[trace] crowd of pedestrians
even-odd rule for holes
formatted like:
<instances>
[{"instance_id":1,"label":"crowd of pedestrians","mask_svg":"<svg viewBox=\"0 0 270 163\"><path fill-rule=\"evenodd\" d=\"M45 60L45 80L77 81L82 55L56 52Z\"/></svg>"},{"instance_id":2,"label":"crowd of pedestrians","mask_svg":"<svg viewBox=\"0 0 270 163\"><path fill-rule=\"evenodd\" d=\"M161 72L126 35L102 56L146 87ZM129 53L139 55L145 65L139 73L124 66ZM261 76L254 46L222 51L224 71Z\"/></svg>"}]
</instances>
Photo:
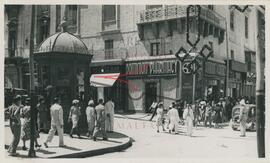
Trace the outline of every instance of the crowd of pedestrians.
<instances>
[{"instance_id":1,"label":"crowd of pedestrians","mask_svg":"<svg viewBox=\"0 0 270 163\"><path fill-rule=\"evenodd\" d=\"M175 133L178 131L181 124L186 124L186 132L188 136L192 136L192 131L193 127L201 126L205 127L214 128L223 128L224 124L229 122L232 117L232 110L235 105L240 105L244 109L240 109L240 124L241 136L245 136L245 125L247 118L247 109L245 109L245 104L250 102L244 98L239 99L236 101L229 97L226 100L221 97L218 101L202 100L197 100L193 103L179 100L179 101L174 102L167 108L164 107L163 102L154 101L151 106L150 109L152 112L151 118L148 120L152 121L153 117L157 114L156 120L157 132L160 132L160 127L164 131L168 130L169 133Z\"/></svg>"},{"instance_id":2,"label":"crowd of pedestrians","mask_svg":"<svg viewBox=\"0 0 270 163\"><path fill-rule=\"evenodd\" d=\"M80 100L74 99L71 106L67 122L72 124L69 134L70 138L74 138L74 134L77 134L78 138L81 138L81 132L80 127L78 123L82 115L82 114L86 114L87 123L88 127L86 136L90 139L97 140L98 133L101 133L103 140L108 140L107 132L113 133L114 127L114 104L111 98L104 104L103 99L99 99L97 104L95 106L94 100L90 99L84 113L81 112ZM63 109L61 105L61 100L57 97L53 98L53 103L48 110L45 104L45 99L41 96L37 105L34 109L34 117L35 124L34 137L35 147L38 148L42 146L38 142L38 138L40 138L40 131L48 132L48 136L43 144L47 149L49 144L53 139L56 132L57 131L59 139L59 147L65 146L64 139L64 129L64 125ZM9 118L10 127L13 138L8 150L9 155L14 156L19 155L16 151L21 138L23 145L22 150L27 150L26 141L30 140L31 135L31 131L30 124L31 118L30 114L31 108L30 103L31 99L28 97L23 100L20 95L16 95L13 99L12 105L8 107L5 111ZM49 123L49 117L50 119L50 126Z\"/></svg>"}]
</instances>

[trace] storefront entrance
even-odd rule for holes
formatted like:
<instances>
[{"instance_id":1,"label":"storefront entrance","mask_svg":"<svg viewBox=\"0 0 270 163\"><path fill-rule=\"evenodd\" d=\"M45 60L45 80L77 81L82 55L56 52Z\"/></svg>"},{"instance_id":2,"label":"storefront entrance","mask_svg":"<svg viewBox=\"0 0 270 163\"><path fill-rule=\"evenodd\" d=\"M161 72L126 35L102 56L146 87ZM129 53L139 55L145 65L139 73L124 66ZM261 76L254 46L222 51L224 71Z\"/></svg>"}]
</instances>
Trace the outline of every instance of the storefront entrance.
<instances>
[{"instance_id":1,"label":"storefront entrance","mask_svg":"<svg viewBox=\"0 0 270 163\"><path fill-rule=\"evenodd\" d=\"M151 111L149 110L152 103L157 100L157 83L155 82L148 82L150 83L146 83L145 86L145 112L148 113Z\"/></svg>"}]
</instances>

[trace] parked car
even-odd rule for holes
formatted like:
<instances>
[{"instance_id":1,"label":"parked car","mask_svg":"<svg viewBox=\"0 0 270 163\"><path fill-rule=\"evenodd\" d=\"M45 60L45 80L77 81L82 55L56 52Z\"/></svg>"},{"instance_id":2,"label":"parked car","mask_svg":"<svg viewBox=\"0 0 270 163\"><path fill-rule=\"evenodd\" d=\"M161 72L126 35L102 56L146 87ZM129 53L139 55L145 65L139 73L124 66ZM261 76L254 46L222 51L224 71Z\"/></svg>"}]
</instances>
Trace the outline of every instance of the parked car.
<instances>
[{"instance_id":1,"label":"parked car","mask_svg":"<svg viewBox=\"0 0 270 163\"><path fill-rule=\"evenodd\" d=\"M248 110L247 129L246 127L246 129L250 131L256 131L256 105L252 104L247 104L246 107ZM239 117L240 113L240 105L237 105L233 107L232 112L232 119L230 120L230 124L233 130L240 130L240 121Z\"/></svg>"}]
</instances>

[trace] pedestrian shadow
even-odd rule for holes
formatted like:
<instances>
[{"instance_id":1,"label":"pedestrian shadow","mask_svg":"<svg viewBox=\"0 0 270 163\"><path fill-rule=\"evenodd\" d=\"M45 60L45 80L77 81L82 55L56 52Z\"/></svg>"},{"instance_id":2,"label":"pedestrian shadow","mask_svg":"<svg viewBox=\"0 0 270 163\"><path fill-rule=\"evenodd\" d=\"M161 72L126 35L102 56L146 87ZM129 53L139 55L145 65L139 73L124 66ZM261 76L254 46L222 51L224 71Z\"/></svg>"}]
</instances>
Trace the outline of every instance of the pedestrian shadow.
<instances>
[{"instance_id":1,"label":"pedestrian shadow","mask_svg":"<svg viewBox=\"0 0 270 163\"><path fill-rule=\"evenodd\" d=\"M52 152L47 150L41 149L37 149L36 152L46 154L56 154L56 152Z\"/></svg>"},{"instance_id":2,"label":"pedestrian shadow","mask_svg":"<svg viewBox=\"0 0 270 163\"><path fill-rule=\"evenodd\" d=\"M111 133L107 133L108 137L111 138L118 139L123 138L127 138L128 136L121 133L115 132Z\"/></svg>"},{"instance_id":3,"label":"pedestrian shadow","mask_svg":"<svg viewBox=\"0 0 270 163\"><path fill-rule=\"evenodd\" d=\"M109 142L121 144L122 142L114 140L109 139L105 141L108 142Z\"/></svg>"},{"instance_id":4,"label":"pedestrian shadow","mask_svg":"<svg viewBox=\"0 0 270 163\"><path fill-rule=\"evenodd\" d=\"M82 149L77 148L65 145L66 146L60 147L62 148L75 151L81 151Z\"/></svg>"}]
</instances>

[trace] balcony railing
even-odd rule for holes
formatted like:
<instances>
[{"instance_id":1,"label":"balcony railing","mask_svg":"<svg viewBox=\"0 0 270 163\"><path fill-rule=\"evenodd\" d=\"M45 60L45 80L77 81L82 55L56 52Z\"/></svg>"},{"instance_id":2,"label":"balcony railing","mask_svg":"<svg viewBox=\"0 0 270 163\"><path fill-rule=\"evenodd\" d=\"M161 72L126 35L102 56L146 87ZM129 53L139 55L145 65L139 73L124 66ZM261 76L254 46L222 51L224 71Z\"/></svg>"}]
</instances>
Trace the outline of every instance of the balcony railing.
<instances>
[{"instance_id":1,"label":"balcony railing","mask_svg":"<svg viewBox=\"0 0 270 163\"><path fill-rule=\"evenodd\" d=\"M20 47L13 50L13 52L12 52L11 52L11 49L7 48L5 48L5 56L6 58L11 57L11 54L12 53L14 54L13 55L12 57L19 57L28 58L29 56L29 49L24 48Z\"/></svg>"},{"instance_id":2,"label":"balcony railing","mask_svg":"<svg viewBox=\"0 0 270 163\"><path fill-rule=\"evenodd\" d=\"M118 48L120 49L109 49L103 50L105 49L97 50L89 50L89 53L93 54L93 59L91 60L96 61L106 60L117 59L125 59L129 56L128 55L127 49L123 48Z\"/></svg>"},{"instance_id":3,"label":"balcony railing","mask_svg":"<svg viewBox=\"0 0 270 163\"><path fill-rule=\"evenodd\" d=\"M172 6L168 6L161 8L157 8L144 10L139 13L139 20L137 20L137 23L140 24L153 22L158 21L162 21L166 20L179 18L184 17L186 17L186 12L187 6L183 6L173 5ZM202 6L201 9L201 18L211 23L224 29L225 27L225 25L224 18L217 13L207 8ZM190 13L190 16L195 16L196 12L195 14L196 11L194 11Z\"/></svg>"}]
</instances>

